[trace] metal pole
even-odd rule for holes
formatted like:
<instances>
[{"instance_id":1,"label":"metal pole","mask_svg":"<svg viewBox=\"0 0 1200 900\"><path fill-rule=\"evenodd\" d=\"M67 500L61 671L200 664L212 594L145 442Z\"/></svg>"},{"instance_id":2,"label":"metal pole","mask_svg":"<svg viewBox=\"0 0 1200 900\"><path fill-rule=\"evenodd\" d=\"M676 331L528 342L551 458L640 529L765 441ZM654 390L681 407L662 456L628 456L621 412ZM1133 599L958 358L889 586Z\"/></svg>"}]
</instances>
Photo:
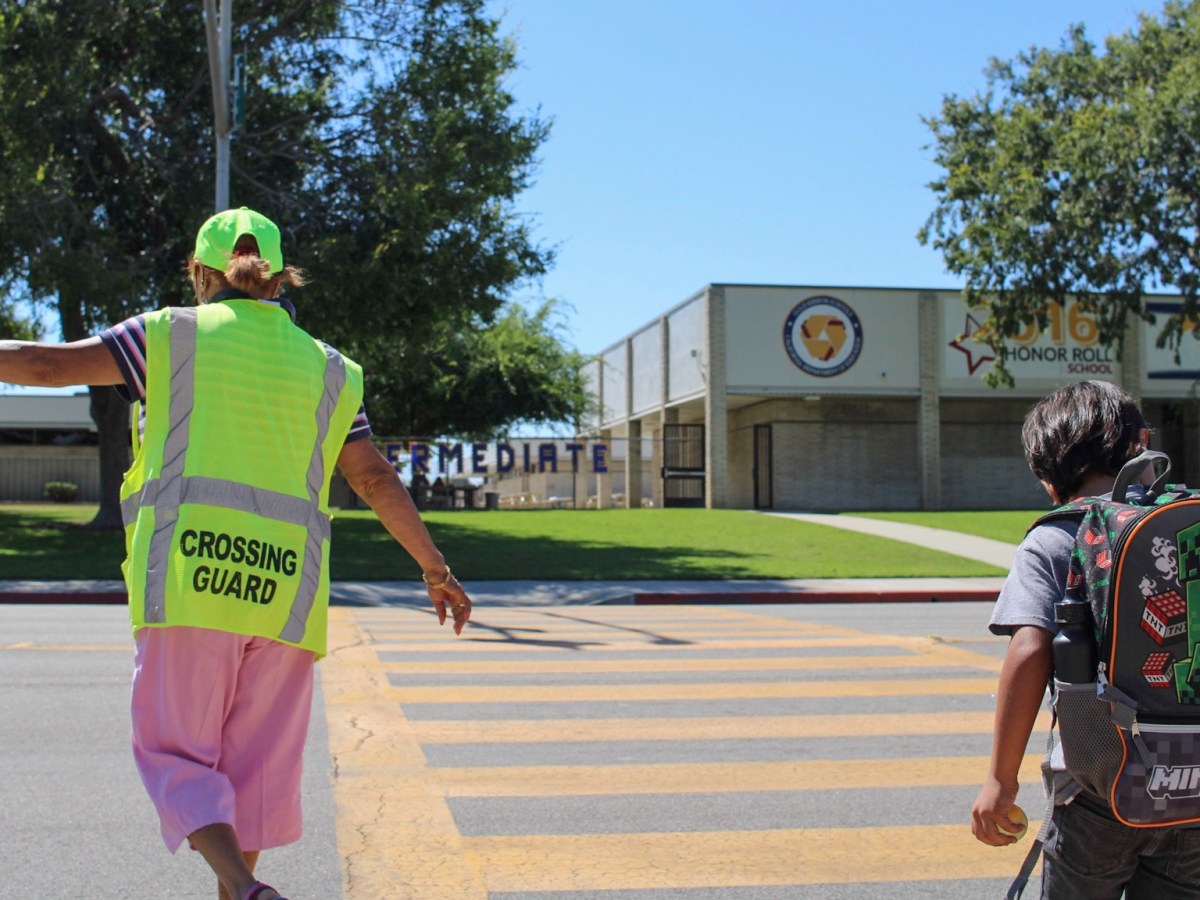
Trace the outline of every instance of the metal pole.
<instances>
[{"instance_id":1,"label":"metal pole","mask_svg":"<svg viewBox=\"0 0 1200 900\"><path fill-rule=\"evenodd\" d=\"M221 12L218 20L215 0L204 0L207 45L213 96L214 126L216 145L216 176L215 205L218 212L229 208L230 125L228 84L232 29L232 0L221 0Z\"/></svg>"}]
</instances>

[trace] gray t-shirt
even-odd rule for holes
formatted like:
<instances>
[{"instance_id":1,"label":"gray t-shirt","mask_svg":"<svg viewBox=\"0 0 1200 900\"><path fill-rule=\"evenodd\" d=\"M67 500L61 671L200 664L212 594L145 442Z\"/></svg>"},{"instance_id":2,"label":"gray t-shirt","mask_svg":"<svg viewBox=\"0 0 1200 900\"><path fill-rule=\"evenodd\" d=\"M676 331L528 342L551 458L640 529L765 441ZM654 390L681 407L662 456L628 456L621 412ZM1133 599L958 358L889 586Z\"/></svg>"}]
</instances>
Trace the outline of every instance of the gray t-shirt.
<instances>
[{"instance_id":1,"label":"gray t-shirt","mask_svg":"<svg viewBox=\"0 0 1200 900\"><path fill-rule=\"evenodd\" d=\"M1013 563L996 602L989 623L990 632L999 635L1012 635L1020 626L1036 626L1052 633L1057 631L1054 616L1054 606L1064 595L1072 552L1079 520L1056 520L1041 524L1030 531L1015 552Z\"/></svg>"},{"instance_id":2,"label":"gray t-shirt","mask_svg":"<svg viewBox=\"0 0 1200 900\"><path fill-rule=\"evenodd\" d=\"M1064 595L1075 538L1079 525L1078 519L1048 521L1032 529L1017 548L1012 566L999 594L989 622L989 629L996 635L1011 635L1021 626L1036 626L1052 633L1057 633L1053 607ZM1138 485L1130 487L1128 499L1143 502L1148 498L1145 489ZM1099 499L1112 499L1109 493Z\"/></svg>"}]
</instances>

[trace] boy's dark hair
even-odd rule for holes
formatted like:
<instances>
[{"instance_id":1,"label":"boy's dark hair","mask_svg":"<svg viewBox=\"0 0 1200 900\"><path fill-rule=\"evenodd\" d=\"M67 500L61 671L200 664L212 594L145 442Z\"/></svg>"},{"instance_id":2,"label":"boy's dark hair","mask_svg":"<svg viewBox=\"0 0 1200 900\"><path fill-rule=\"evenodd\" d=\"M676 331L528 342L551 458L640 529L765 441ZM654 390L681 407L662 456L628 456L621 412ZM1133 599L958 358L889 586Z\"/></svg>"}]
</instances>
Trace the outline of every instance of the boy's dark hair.
<instances>
[{"instance_id":1,"label":"boy's dark hair","mask_svg":"<svg viewBox=\"0 0 1200 900\"><path fill-rule=\"evenodd\" d=\"M1037 403L1026 417L1022 431L1025 457L1034 475L1053 486L1059 500L1064 502L1077 493L1086 477L1092 474L1116 475L1124 463L1139 451L1139 432L1147 427L1135 401L1128 393L1111 383L1099 381L1083 381L1070 384L1058 389Z\"/></svg>"}]
</instances>

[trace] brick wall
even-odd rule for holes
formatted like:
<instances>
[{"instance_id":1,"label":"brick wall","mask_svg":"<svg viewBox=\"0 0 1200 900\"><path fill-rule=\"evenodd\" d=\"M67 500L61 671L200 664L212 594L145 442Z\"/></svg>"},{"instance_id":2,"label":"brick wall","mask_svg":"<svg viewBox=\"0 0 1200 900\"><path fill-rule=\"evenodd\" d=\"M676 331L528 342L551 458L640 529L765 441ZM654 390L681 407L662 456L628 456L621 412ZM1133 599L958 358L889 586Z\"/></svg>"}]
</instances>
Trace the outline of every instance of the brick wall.
<instances>
[{"instance_id":1,"label":"brick wall","mask_svg":"<svg viewBox=\"0 0 1200 900\"><path fill-rule=\"evenodd\" d=\"M818 401L772 400L731 412L731 496L736 506L753 506L753 424L772 424L773 460L773 497L775 509L852 510L917 508L920 499L918 478L916 400L907 398L881 400L825 397Z\"/></svg>"},{"instance_id":2,"label":"brick wall","mask_svg":"<svg viewBox=\"0 0 1200 900\"><path fill-rule=\"evenodd\" d=\"M1043 489L1030 472L1024 459L1020 433L1024 417L1035 401L1029 398L988 400L948 398L941 401L941 470L943 509L997 508L1024 509L1048 507L1049 501Z\"/></svg>"},{"instance_id":3,"label":"brick wall","mask_svg":"<svg viewBox=\"0 0 1200 900\"><path fill-rule=\"evenodd\" d=\"M753 429L755 424L771 424L773 444L773 496L775 509L840 510L918 509L921 504L918 445L917 404L916 398L825 398L812 402L796 399L765 400L730 412L730 506L753 508ZM1033 400L999 398L986 401L946 398L940 402L940 426L942 509L1035 509L1047 507L1048 499L1025 465L1020 440L1021 424Z\"/></svg>"}]
</instances>

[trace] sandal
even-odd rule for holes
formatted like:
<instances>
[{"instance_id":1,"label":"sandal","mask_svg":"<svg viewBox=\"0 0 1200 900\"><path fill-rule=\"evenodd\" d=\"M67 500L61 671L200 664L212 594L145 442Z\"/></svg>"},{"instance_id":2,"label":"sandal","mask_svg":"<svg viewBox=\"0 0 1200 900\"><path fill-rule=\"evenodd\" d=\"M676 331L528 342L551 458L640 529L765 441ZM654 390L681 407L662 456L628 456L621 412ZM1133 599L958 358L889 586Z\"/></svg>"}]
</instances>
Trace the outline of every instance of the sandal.
<instances>
[{"instance_id":1,"label":"sandal","mask_svg":"<svg viewBox=\"0 0 1200 900\"><path fill-rule=\"evenodd\" d=\"M288 900L281 896L275 889L261 882L257 882L251 888L245 896L243 900L258 900L264 892L269 891L275 893L278 900Z\"/></svg>"}]
</instances>

